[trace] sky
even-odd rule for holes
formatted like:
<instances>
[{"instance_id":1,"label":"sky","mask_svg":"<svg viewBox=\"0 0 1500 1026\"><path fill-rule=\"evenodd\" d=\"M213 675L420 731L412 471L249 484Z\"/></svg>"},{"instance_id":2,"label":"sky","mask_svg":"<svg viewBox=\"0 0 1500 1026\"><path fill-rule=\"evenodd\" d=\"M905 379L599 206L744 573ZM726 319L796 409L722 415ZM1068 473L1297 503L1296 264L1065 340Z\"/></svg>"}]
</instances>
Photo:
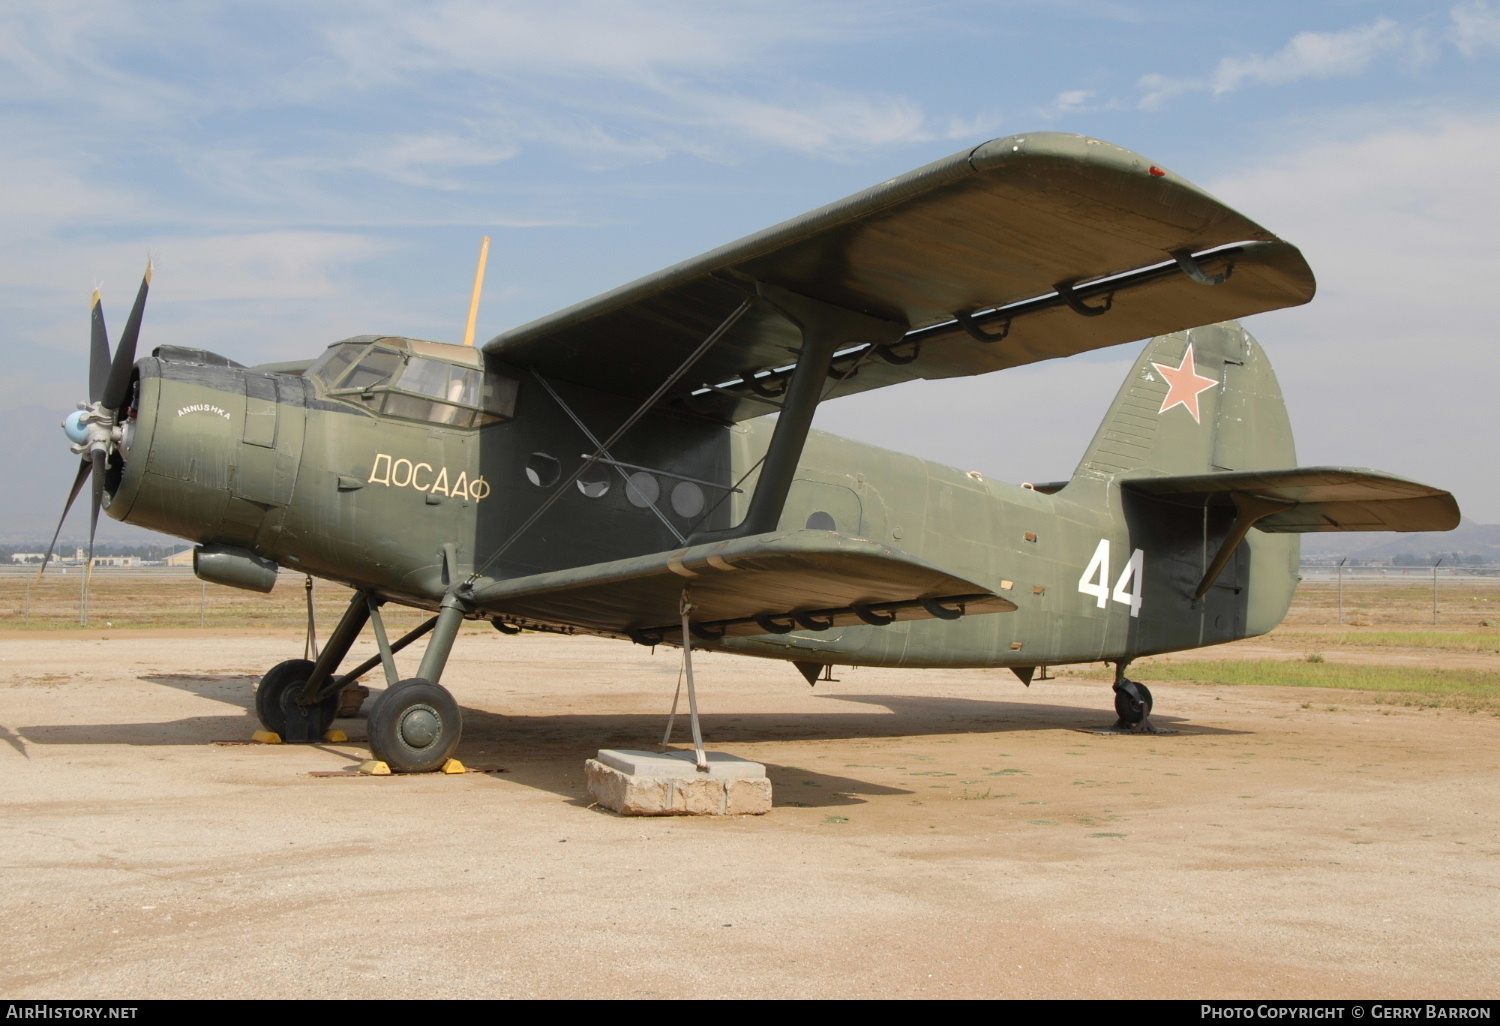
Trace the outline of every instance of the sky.
<instances>
[{"instance_id":1,"label":"sky","mask_svg":"<svg viewBox=\"0 0 1500 1026\"><path fill-rule=\"evenodd\" d=\"M4 535L49 533L76 465L55 422L85 396L88 295L98 286L117 333L149 256L157 267L141 345L200 345L248 364L308 357L339 337L378 332L460 342L481 237L494 239L478 333L481 339L985 140L1040 129L1088 134L1132 148L1200 185L1304 251L1320 282L1311 305L1249 318L1286 392L1302 464L1370 466L1452 489L1470 520L1499 524L1500 341L1492 289L1500 274L1500 1L1195 3L812 0L508 3L503 0L345 3L0 1L0 419L11 438L2 455ZM1140 347L1135 344L978 378L904 385L826 404L815 426L1017 482L1068 476Z\"/></svg>"}]
</instances>

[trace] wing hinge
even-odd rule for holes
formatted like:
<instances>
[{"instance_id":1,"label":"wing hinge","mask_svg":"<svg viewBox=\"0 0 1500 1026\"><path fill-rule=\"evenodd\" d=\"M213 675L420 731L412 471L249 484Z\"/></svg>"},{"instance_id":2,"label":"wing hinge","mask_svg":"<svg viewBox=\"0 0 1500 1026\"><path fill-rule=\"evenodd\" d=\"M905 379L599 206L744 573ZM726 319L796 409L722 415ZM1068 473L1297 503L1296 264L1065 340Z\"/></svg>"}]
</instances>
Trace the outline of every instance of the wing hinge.
<instances>
[{"instance_id":1,"label":"wing hinge","mask_svg":"<svg viewBox=\"0 0 1500 1026\"><path fill-rule=\"evenodd\" d=\"M965 615L970 605L997 597L988 593L857 604L841 607L758 614L753 616L694 622L689 625L690 634L701 640L710 641L722 639L731 628L754 625L761 632L778 635L790 633L795 630L824 631L842 623L860 622L880 626L887 625L899 618L898 614L919 609L929 616L951 620ZM622 630L636 644L655 646L674 635L680 638L682 629L675 625Z\"/></svg>"}]
</instances>

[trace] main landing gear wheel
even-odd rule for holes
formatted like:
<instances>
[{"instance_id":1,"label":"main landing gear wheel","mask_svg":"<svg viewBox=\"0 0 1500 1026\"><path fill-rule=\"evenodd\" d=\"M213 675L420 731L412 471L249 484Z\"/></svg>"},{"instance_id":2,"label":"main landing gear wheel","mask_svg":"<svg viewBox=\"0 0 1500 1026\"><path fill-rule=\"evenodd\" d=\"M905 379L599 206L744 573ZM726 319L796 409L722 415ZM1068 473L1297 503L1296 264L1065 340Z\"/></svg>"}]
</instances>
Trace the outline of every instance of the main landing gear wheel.
<instances>
[{"instance_id":1,"label":"main landing gear wheel","mask_svg":"<svg viewBox=\"0 0 1500 1026\"><path fill-rule=\"evenodd\" d=\"M1150 733L1154 731L1149 722L1149 716L1152 706L1152 695L1145 685L1126 679L1113 685L1115 696L1114 705L1119 718L1113 729Z\"/></svg>"},{"instance_id":2,"label":"main landing gear wheel","mask_svg":"<svg viewBox=\"0 0 1500 1026\"><path fill-rule=\"evenodd\" d=\"M418 678L399 681L378 696L371 706L367 721L370 747L374 758L387 764L395 772L429 772L441 768L457 747L461 732L461 715L456 702L449 691L434 682Z\"/></svg>"},{"instance_id":3,"label":"main landing gear wheel","mask_svg":"<svg viewBox=\"0 0 1500 1026\"><path fill-rule=\"evenodd\" d=\"M297 703L302 687L311 675L314 665L310 660L287 660L275 666L264 675L256 689L255 702L257 716L264 727L289 742L313 742L321 740L335 717L339 703L337 694L308 707Z\"/></svg>"}]
</instances>

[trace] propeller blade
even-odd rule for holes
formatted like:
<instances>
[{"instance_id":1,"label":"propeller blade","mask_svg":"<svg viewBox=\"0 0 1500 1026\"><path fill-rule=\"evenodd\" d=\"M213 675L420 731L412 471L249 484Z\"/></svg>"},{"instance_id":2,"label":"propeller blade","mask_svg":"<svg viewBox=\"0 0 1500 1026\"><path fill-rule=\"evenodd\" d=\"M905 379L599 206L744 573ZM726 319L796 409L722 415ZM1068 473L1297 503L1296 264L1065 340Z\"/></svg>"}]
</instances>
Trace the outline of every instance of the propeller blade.
<instances>
[{"instance_id":1,"label":"propeller blade","mask_svg":"<svg viewBox=\"0 0 1500 1026\"><path fill-rule=\"evenodd\" d=\"M98 519L103 503L106 469L106 455L101 451L96 449L91 452L93 476L89 542L85 572L85 581L84 588L86 593L93 568L94 546Z\"/></svg>"},{"instance_id":2,"label":"propeller blade","mask_svg":"<svg viewBox=\"0 0 1500 1026\"><path fill-rule=\"evenodd\" d=\"M127 396L129 381L135 358L138 337L146 299L153 273L153 266L149 261L136 299L116 349L106 384L100 396L103 406L107 409L119 411Z\"/></svg>"},{"instance_id":3,"label":"propeller blade","mask_svg":"<svg viewBox=\"0 0 1500 1026\"><path fill-rule=\"evenodd\" d=\"M90 459L86 458L81 461L76 477L57 527L47 548L38 575L39 580L49 562L62 527L67 515L80 492L85 480L93 469L93 464Z\"/></svg>"},{"instance_id":4,"label":"propeller blade","mask_svg":"<svg viewBox=\"0 0 1500 1026\"><path fill-rule=\"evenodd\" d=\"M89 397L91 402L97 402L104 393L111 372L111 353L102 308L100 293L96 288L93 294L91 304L91 337L90 348Z\"/></svg>"}]
</instances>

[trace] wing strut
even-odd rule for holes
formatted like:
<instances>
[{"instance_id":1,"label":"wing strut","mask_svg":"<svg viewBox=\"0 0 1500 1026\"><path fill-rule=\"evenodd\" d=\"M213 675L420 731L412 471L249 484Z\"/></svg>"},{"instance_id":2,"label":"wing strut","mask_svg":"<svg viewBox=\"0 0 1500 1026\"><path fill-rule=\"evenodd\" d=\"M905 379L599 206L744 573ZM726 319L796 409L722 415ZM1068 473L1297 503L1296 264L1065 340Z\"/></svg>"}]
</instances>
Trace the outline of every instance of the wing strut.
<instances>
[{"instance_id":1,"label":"wing strut","mask_svg":"<svg viewBox=\"0 0 1500 1026\"><path fill-rule=\"evenodd\" d=\"M564 481L558 485L548 497L482 565L477 566L468 579L470 584L478 580L485 570L495 563L563 495L658 402L677 382L755 303L757 296L747 296L700 344L625 421L609 438Z\"/></svg>"},{"instance_id":2,"label":"wing strut","mask_svg":"<svg viewBox=\"0 0 1500 1026\"><path fill-rule=\"evenodd\" d=\"M1272 514L1286 511L1297 506L1297 502L1262 497L1243 492L1231 492L1230 496L1236 508L1236 516L1217 553L1205 573L1194 594L1194 600L1200 599L1207 593L1255 523Z\"/></svg>"},{"instance_id":3,"label":"wing strut","mask_svg":"<svg viewBox=\"0 0 1500 1026\"><path fill-rule=\"evenodd\" d=\"M824 383L831 375L834 355L841 350L863 345L867 351L901 341L907 326L866 315L758 281L757 292L800 329L802 344L780 402L782 406L747 513L741 525L727 530L695 533L688 541L695 544L772 532L777 528L816 409L824 394Z\"/></svg>"},{"instance_id":4,"label":"wing strut","mask_svg":"<svg viewBox=\"0 0 1500 1026\"><path fill-rule=\"evenodd\" d=\"M694 746L696 767L699 772L708 772L709 768L703 744L696 695L692 663L692 630L690 618L694 608L688 597L688 591L684 589L681 600L682 668L687 683L691 734ZM662 741L664 746L669 744L674 726L681 683L680 677L678 693L674 693L673 705Z\"/></svg>"},{"instance_id":5,"label":"wing strut","mask_svg":"<svg viewBox=\"0 0 1500 1026\"><path fill-rule=\"evenodd\" d=\"M586 437L591 445L595 446L596 454L591 458L597 462L614 467L624 482L629 486L630 476L624 468L633 466L616 461L607 446L603 446L592 432L537 369L532 369L531 374ZM655 501L648 503L648 507L681 545L686 543L685 537L667 518ZM582 458L590 459L589 454L585 453ZM632 467L632 469L648 469L646 468Z\"/></svg>"}]
</instances>

